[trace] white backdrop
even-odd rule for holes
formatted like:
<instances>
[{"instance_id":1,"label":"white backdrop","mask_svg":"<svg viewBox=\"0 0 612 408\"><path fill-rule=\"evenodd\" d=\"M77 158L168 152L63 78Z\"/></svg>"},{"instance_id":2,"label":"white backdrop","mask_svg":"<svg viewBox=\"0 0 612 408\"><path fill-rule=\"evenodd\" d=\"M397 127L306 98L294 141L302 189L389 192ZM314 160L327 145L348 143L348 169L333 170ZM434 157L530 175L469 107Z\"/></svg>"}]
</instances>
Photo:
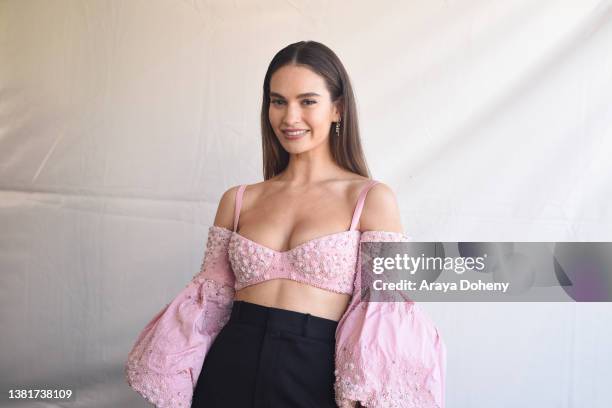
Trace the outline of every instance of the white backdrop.
<instances>
[{"instance_id":1,"label":"white backdrop","mask_svg":"<svg viewBox=\"0 0 612 408\"><path fill-rule=\"evenodd\" d=\"M147 321L179 292L200 267L206 236L222 192L233 185L262 181L259 113L264 72L274 53L292 42L309 39L323 42L337 53L350 73L357 97L363 142L373 176L396 190L405 230L418 241L610 241L612 236L612 163L612 1L587 0L466 0L356 1L52 0L2 0L0 4L0 386L4 405L8 389L56 385L76 391L75 403L24 403L24 407L144 407L148 404L125 384L122 370L129 348ZM444 336L448 349L447 407L451 408L510 407L609 408L612 358L612 303L423 303Z\"/></svg>"}]
</instances>

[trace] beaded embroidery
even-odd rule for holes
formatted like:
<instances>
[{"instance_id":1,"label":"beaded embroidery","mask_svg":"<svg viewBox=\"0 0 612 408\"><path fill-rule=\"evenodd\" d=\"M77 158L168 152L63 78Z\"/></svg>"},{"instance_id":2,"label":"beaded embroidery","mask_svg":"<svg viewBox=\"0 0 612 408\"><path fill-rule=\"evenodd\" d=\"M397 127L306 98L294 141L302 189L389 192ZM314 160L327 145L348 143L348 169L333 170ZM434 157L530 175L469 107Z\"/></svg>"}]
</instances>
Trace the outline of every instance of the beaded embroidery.
<instances>
[{"instance_id":1,"label":"beaded embroidery","mask_svg":"<svg viewBox=\"0 0 612 408\"><path fill-rule=\"evenodd\" d=\"M386 375L376 380L377 387L368 387L364 377L360 373L372 368L372 364L368 364L368 368L358 367L354 362L347 362L335 371L337 378L334 388L337 402L339 408L345 408L354 407L355 402L359 401L363 406L370 408L440 408L436 402L433 394L426 386L430 371L414 361L409 364L398 364L394 361L389 368L387 364L379 370Z\"/></svg>"},{"instance_id":2,"label":"beaded embroidery","mask_svg":"<svg viewBox=\"0 0 612 408\"><path fill-rule=\"evenodd\" d=\"M308 241L288 251L281 252L270 249L235 233L230 240L228 256L236 277L235 289L239 290L247 286L270 279L285 278L304 283L338 293L351 294L353 285L358 250L360 231L352 230L328 235Z\"/></svg>"},{"instance_id":3,"label":"beaded embroidery","mask_svg":"<svg viewBox=\"0 0 612 408\"><path fill-rule=\"evenodd\" d=\"M368 308L372 307L372 313L382 319L404 313L416 314L423 325L429 328L423 339L427 344L436 342L437 330L412 302L377 303L375 307L361 300L358 292L361 288L357 273L359 268L360 242L406 242L412 239L404 234L382 231L365 231L351 230L328 235L308 241L288 251L282 252L266 248L230 230L212 225L209 230L205 256L200 270L174 300L160 311L144 328L129 354L125 369L127 383L147 400L159 408L190 407L193 393L206 354L216 336L229 319L235 290L265 280L284 277L336 292L352 294L351 302L340 322L347 318L368 319ZM386 350L373 339L361 339L358 333L342 333L340 323L335 337L343 340L336 343L334 388L337 405L341 408L354 407L356 401L369 408L440 408L433 391L442 379L430 362L402 353L390 357L387 353L401 350Z\"/></svg>"},{"instance_id":4,"label":"beaded embroidery","mask_svg":"<svg viewBox=\"0 0 612 408\"><path fill-rule=\"evenodd\" d=\"M435 381L439 380L433 366L426 366L419 359L409 356L409 350L386 350L392 354L388 359L378 357L376 344L366 344L358 341L353 344L337 344L335 360L335 373L336 380L334 386L336 402L339 408L353 407L356 401L369 408L440 408L431 389L436 383L431 381L433 376ZM384 316L385 312L392 313L416 313L422 318L421 313L414 304L406 304L384 305L379 303L377 312ZM432 336L431 343L435 344L436 330ZM405 310L393 309L396 307L404 308Z\"/></svg>"},{"instance_id":5,"label":"beaded embroidery","mask_svg":"<svg viewBox=\"0 0 612 408\"><path fill-rule=\"evenodd\" d=\"M336 402L339 408L353 408L357 401L369 408L440 408L432 391L439 377L432 362L424 362L410 355L410 350L386 350L375 341L362 339L358 333L341 337L336 345L335 364L335 380L334 387ZM411 314L429 326L430 330L426 335L430 344L436 344L438 333L433 325L412 301L405 302L373 303L361 302L360 292L367 289L369 285L361 285L360 279L355 279L354 295L350 305L340 322L353 312L352 317L367 319L369 309L383 320L388 316ZM412 238L405 234L385 231L367 231L362 233L360 242L409 242ZM373 254L377 251L377 244L371 244ZM361 260L357 266L359 270ZM417 335L415 332L408 335Z\"/></svg>"},{"instance_id":6,"label":"beaded embroidery","mask_svg":"<svg viewBox=\"0 0 612 408\"><path fill-rule=\"evenodd\" d=\"M189 407L205 356L216 336L229 319L234 296L233 277L227 258L227 250L230 234L216 227L211 227L209 231L204 259L200 270L174 300L163 308L147 325L142 331L129 354L124 371L128 384L144 398L159 408Z\"/></svg>"}]
</instances>

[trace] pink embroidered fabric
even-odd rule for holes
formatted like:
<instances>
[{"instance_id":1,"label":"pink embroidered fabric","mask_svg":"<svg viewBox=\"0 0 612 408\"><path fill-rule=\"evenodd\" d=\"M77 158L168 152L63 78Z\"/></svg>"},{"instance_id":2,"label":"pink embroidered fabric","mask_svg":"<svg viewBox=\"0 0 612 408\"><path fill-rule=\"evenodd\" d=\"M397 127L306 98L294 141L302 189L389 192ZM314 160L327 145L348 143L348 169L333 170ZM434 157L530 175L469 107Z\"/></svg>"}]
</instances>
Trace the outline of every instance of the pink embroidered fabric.
<instances>
[{"instance_id":1,"label":"pink embroidered fabric","mask_svg":"<svg viewBox=\"0 0 612 408\"><path fill-rule=\"evenodd\" d=\"M144 327L128 355L125 371L126 379L129 385L147 400L159 408L190 407L193 393L205 356L217 335L229 319L234 296L234 276L229 264L227 252L231 231L213 226L209 229L204 259L199 273L193 277L190 283Z\"/></svg>"},{"instance_id":2,"label":"pink embroidered fabric","mask_svg":"<svg viewBox=\"0 0 612 408\"><path fill-rule=\"evenodd\" d=\"M327 235L307 241L287 251L278 251L268 248L249 239L237 233L237 228L243 193L246 185L241 185L237 192L234 223L234 231L229 244L229 257L236 279L235 289L239 290L248 286L271 279L282 278L293 280L338 293L352 294L359 243L360 233L356 228L364 203L366 195L370 188L379 182L371 180L361 192L355 209L349 230Z\"/></svg>"},{"instance_id":3,"label":"pink embroidered fabric","mask_svg":"<svg viewBox=\"0 0 612 408\"><path fill-rule=\"evenodd\" d=\"M410 301L368 302L367 285L361 286L361 273L356 273L353 296L346 311L340 320L336 330L335 381L334 385L336 402L340 408L354 407L357 400L366 408L444 408L446 357L446 347L435 325L415 302ZM412 239L403 233L380 231L364 231L359 242L407 242ZM356 272L361 270L361 255L357 260Z\"/></svg>"},{"instance_id":4,"label":"pink embroidered fabric","mask_svg":"<svg viewBox=\"0 0 612 408\"><path fill-rule=\"evenodd\" d=\"M227 323L232 306L235 290L270 279L283 278L295 280L338 293L352 294L352 299L336 330L335 383L336 402L340 408L353 407L358 400L367 408L389 407L406 408L444 408L444 384L446 349L436 327L415 303L409 300L402 302L368 302L363 300L361 284L360 242L398 242L410 240L405 234L381 231L360 232L356 228L367 192L378 181L370 180L360 194L349 230L313 239L284 252L265 247L238 234L236 230L245 184L237 191L233 231L222 227L210 226L204 260L200 271L175 299L154 316L141 332L129 354L125 369L128 384L156 407L190 407L192 395L206 354L221 328Z\"/></svg>"}]
</instances>

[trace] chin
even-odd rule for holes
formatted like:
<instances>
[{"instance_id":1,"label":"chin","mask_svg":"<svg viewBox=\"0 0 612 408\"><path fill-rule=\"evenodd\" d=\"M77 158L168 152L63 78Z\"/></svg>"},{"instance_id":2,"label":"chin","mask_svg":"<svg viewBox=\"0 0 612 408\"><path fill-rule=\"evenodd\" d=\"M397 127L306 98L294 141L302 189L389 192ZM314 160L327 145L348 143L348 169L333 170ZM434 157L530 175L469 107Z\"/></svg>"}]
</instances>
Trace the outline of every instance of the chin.
<instances>
[{"instance_id":1,"label":"chin","mask_svg":"<svg viewBox=\"0 0 612 408\"><path fill-rule=\"evenodd\" d=\"M298 154L306 152L312 149L314 147L308 145L304 146L300 146L296 144L284 144L280 143L286 151L290 154Z\"/></svg>"}]
</instances>

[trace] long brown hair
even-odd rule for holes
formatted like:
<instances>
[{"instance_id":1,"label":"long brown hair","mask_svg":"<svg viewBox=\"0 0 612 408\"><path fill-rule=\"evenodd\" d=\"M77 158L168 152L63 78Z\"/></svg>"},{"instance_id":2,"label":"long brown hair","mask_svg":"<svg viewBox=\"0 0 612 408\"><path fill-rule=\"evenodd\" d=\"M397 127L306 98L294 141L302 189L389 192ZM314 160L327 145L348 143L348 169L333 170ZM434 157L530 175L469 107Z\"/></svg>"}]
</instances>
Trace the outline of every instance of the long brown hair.
<instances>
[{"instance_id":1,"label":"long brown hair","mask_svg":"<svg viewBox=\"0 0 612 408\"><path fill-rule=\"evenodd\" d=\"M339 137L335 133L335 122L330 126L329 137L330 148L332 156L338 165L350 171L369 178L369 171L361 145L355 99L349 77L341 61L333 51L323 44L313 41L302 41L289 45L278 52L270 63L264 79L261 118L264 181L280 173L287 167L289 160L289 153L282 147L275 134L269 120L270 90L270 83L272 75L280 68L286 65L300 65L308 68L319 75L324 79L333 103L339 102L341 117Z\"/></svg>"}]
</instances>

